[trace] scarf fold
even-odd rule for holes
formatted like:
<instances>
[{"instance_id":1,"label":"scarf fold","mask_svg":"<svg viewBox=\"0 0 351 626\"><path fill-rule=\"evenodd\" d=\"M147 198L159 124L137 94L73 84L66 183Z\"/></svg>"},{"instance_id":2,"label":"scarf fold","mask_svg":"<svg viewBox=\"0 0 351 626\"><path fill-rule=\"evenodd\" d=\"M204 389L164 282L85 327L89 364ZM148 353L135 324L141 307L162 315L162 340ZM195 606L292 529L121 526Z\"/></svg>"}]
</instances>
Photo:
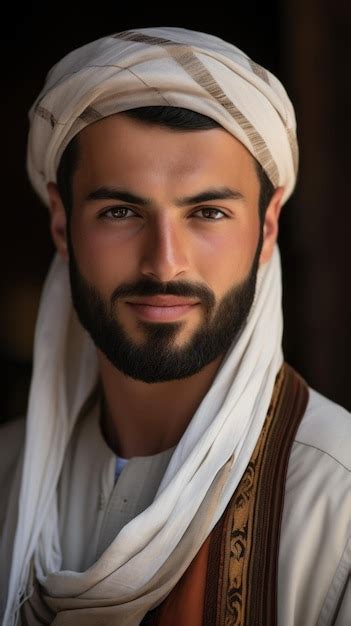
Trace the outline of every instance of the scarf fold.
<instances>
[{"instance_id":1,"label":"scarf fold","mask_svg":"<svg viewBox=\"0 0 351 626\"><path fill-rule=\"evenodd\" d=\"M89 124L109 115L142 106L171 106L187 108L212 118L242 143L260 163L275 187L284 186L283 203L288 199L295 185L298 162L298 149L296 137L296 121L293 106L282 84L273 74L253 61L236 46L215 36L181 28L164 27L137 29L104 37L70 52L49 71L44 88L31 108L27 160L28 173L34 187L44 202L48 204L46 185L50 181L55 182L58 165L65 148L73 137Z\"/></svg>"},{"instance_id":2,"label":"scarf fold","mask_svg":"<svg viewBox=\"0 0 351 626\"><path fill-rule=\"evenodd\" d=\"M277 606L278 560L281 522L284 503L286 477L290 453L298 427L305 412L309 394L306 382L285 362L277 377L268 413L250 461L224 513L180 580L164 601L142 619L142 626L271 626L277 626Z\"/></svg>"},{"instance_id":3,"label":"scarf fold","mask_svg":"<svg viewBox=\"0 0 351 626\"><path fill-rule=\"evenodd\" d=\"M4 626L13 626L26 593L30 564L34 556L36 575L51 608L58 613L54 623L74 624L77 608L83 624L89 624L104 614L124 625L136 626L150 608L157 605L172 589L224 511L244 472L260 433L268 409L276 375L283 361L281 347L282 327L280 260L277 247L271 261L259 269L255 300L243 330L223 361L214 381L177 446L152 505L125 526L95 564L84 572L61 571L62 556L59 536L56 491L65 452L80 409L97 381L97 364L94 345L80 326L72 309L67 264L56 255L45 284L39 314L35 339L33 374L29 402L22 474L19 489L18 520L14 508L8 510L7 526L16 526L12 561L5 557L1 565L8 589ZM284 186L283 203L290 196L296 180L297 152L294 110L281 82L236 47L214 36L178 28L146 28L105 37L71 52L49 72L45 86L31 110L27 166L32 184L44 202L48 203L46 184L55 180L60 157L70 140L85 126L113 113L141 106L165 104L191 109L215 119L244 145L260 163L274 184ZM0 554L9 555L7 551L0 544Z\"/></svg>"},{"instance_id":4,"label":"scarf fold","mask_svg":"<svg viewBox=\"0 0 351 626\"><path fill-rule=\"evenodd\" d=\"M69 438L82 405L97 382L97 366L94 346L75 318L71 304L67 266L59 257L55 258L44 289L35 341L34 370L30 397L17 526L12 562L7 564L10 575L7 609L3 626L12 625L21 600L28 594L27 583L30 563L34 554L36 575L45 592L45 599L52 610L59 612L54 624L59 623L60 611L65 624L74 624L79 609L81 624L87 624L106 612L122 624L136 626L148 610L162 601L179 579L224 511L244 472L260 433L269 405L277 373L282 363L281 340L282 330L280 260L277 248L271 261L260 268L255 299L244 329L222 363L213 383L176 448L152 505L126 525L96 563L83 573L60 571L61 562L56 495L56 488Z\"/></svg>"}]
</instances>

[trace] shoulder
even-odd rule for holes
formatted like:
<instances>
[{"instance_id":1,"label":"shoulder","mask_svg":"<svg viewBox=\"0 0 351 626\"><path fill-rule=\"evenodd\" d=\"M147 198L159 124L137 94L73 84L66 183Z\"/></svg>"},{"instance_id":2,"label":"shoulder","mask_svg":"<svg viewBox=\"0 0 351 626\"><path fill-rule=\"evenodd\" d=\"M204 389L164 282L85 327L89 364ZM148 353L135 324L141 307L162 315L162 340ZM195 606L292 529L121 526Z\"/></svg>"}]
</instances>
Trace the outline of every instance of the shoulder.
<instances>
[{"instance_id":1,"label":"shoulder","mask_svg":"<svg viewBox=\"0 0 351 626\"><path fill-rule=\"evenodd\" d=\"M344 467L347 471L351 472L351 413L339 405L328 399L312 389L309 389L309 399L306 410L295 437L294 446L299 447L311 448L323 455L327 456L336 463Z\"/></svg>"},{"instance_id":2,"label":"shoulder","mask_svg":"<svg viewBox=\"0 0 351 626\"><path fill-rule=\"evenodd\" d=\"M292 445L287 474L279 553L279 623L289 626L296 624L331 624L345 588L351 567L351 454L351 415L345 409L311 389L308 404ZM329 617L323 621L318 620L326 612Z\"/></svg>"},{"instance_id":3,"label":"shoulder","mask_svg":"<svg viewBox=\"0 0 351 626\"><path fill-rule=\"evenodd\" d=\"M292 447L288 467L285 505L290 511L291 515L296 515L300 511L301 521L315 512L315 520L326 518L342 520L344 532L351 532L351 416L348 411L310 388L308 402L305 413L296 434Z\"/></svg>"},{"instance_id":4,"label":"shoulder","mask_svg":"<svg viewBox=\"0 0 351 626\"><path fill-rule=\"evenodd\" d=\"M285 526L297 531L291 534L296 537L309 534L309 539L321 552L321 545L330 546L337 540L339 558L349 538L351 531L351 417L348 411L311 389L308 405L295 437L291 451L288 468L285 493Z\"/></svg>"},{"instance_id":5,"label":"shoulder","mask_svg":"<svg viewBox=\"0 0 351 626\"><path fill-rule=\"evenodd\" d=\"M326 398L312 389L309 389L309 400L304 414L294 439L290 456L288 471L288 487L315 494L319 493L318 500L322 498L331 498L335 503L344 499L343 508L347 505L349 518L351 518L351 414L339 405Z\"/></svg>"}]
</instances>

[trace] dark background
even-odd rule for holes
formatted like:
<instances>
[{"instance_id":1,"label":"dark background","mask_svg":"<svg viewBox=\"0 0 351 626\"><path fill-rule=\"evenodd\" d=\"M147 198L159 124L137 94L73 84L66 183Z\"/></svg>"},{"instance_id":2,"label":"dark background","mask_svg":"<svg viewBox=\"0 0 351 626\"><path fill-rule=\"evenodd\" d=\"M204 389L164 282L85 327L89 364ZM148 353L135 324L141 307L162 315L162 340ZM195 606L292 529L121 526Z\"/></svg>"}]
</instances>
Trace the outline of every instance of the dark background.
<instances>
[{"instance_id":1,"label":"dark background","mask_svg":"<svg viewBox=\"0 0 351 626\"><path fill-rule=\"evenodd\" d=\"M346 0L333 1L307 0L272 0L229 4L209 3L208 7L176 4L139 6L117 3L97 3L89 9L88 4L68 2L49 4L40 3L8 6L8 18L3 20L1 81L2 197L0 262L1 271L0 300L0 361L1 369L0 420L7 420L25 411L30 379L34 326L41 287L54 252L49 233L47 212L31 189L25 172L25 156L28 125L27 113L42 86L46 74L53 64L72 49L101 36L133 27L173 25L212 33L232 42L278 76L287 89L296 109L300 150L300 172L296 191L284 208L281 220L280 245L283 266L285 327L284 340L285 358L320 392L351 409L351 387L349 357L351 351L350 314L350 182L351 98L350 75L351 49L350 44L351 4Z\"/></svg>"}]
</instances>

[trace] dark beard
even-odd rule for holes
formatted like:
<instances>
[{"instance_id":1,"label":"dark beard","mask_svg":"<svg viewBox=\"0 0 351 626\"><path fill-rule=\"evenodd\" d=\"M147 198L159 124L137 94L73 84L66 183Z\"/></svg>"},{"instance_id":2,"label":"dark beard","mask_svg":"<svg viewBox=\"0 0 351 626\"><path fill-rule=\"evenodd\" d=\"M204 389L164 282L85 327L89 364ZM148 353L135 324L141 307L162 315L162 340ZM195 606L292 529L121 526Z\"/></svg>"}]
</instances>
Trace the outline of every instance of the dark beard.
<instances>
[{"instance_id":1,"label":"dark beard","mask_svg":"<svg viewBox=\"0 0 351 626\"><path fill-rule=\"evenodd\" d=\"M109 302L105 301L94 286L90 284L80 273L73 251L72 244L69 238L69 269L73 304L82 325L90 335L97 348L105 355L114 366L124 374L147 383L155 383L185 378L193 375L220 356L226 353L244 325L253 302L263 236L262 232L250 272L244 281L230 289L217 305L213 292L203 285L177 281L172 283L162 283L146 278L132 284L123 284L114 291ZM137 344L129 337L114 314L114 305L118 298L129 296L147 296L160 294L175 295L199 299L205 314L203 321L190 340L182 347L174 347L174 340L185 322L154 323L138 320L138 325L143 331L145 340Z\"/></svg>"}]
</instances>

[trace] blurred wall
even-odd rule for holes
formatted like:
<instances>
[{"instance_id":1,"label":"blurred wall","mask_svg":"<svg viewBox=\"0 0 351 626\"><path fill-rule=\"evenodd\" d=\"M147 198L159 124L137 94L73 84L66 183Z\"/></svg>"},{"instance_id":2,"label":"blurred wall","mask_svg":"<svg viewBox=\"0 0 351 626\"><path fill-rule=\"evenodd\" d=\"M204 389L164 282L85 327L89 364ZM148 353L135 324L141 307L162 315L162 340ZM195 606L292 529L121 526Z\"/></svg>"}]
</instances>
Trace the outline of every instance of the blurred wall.
<instances>
[{"instance_id":1,"label":"blurred wall","mask_svg":"<svg viewBox=\"0 0 351 626\"><path fill-rule=\"evenodd\" d=\"M277 74L285 85L296 107L301 151L301 169L296 193L283 210L280 239L283 266L285 326L284 346L287 360L299 370L316 389L351 408L351 393L348 381L348 355L350 348L350 312L348 239L350 230L348 151L350 88L345 78L351 57L347 37L350 24L350 10L346 2L328 6L315 0L262 2L256 1L246 6L234 7L235 19L228 20L226 10L218 5L216 16L212 8L193 14L177 5L177 14L169 8L139 12L117 9L114 4L104 4L104 12L91 14L75 4L69 10L61 3L54 16L49 5L26 5L20 14L13 15L1 41L4 64L2 79L5 97L2 101L3 177L2 244L0 248L1 277L0 302L0 360L1 370L0 419L9 419L25 411L31 374L33 335L41 287L54 252L50 238L47 212L30 188L25 171L25 154L28 110L40 90L46 73L55 62L71 49L100 36L128 28L168 24L211 32L231 41L247 52L251 57Z\"/></svg>"},{"instance_id":2,"label":"blurred wall","mask_svg":"<svg viewBox=\"0 0 351 626\"><path fill-rule=\"evenodd\" d=\"M351 409L351 393L349 356L351 352L350 238L351 234L351 159L349 149L351 141L351 91L350 74L351 52L350 32L351 22L351 3L347 0L321 2L317 0L285 0L282 10L282 29L281 50L289 92L296 108L301 156L300 171L297 189L291 201L291 210L286 213L281 242L284 255L285 281L285 324L286 353L316 389Z\"/></svg>"}]
</instances>

